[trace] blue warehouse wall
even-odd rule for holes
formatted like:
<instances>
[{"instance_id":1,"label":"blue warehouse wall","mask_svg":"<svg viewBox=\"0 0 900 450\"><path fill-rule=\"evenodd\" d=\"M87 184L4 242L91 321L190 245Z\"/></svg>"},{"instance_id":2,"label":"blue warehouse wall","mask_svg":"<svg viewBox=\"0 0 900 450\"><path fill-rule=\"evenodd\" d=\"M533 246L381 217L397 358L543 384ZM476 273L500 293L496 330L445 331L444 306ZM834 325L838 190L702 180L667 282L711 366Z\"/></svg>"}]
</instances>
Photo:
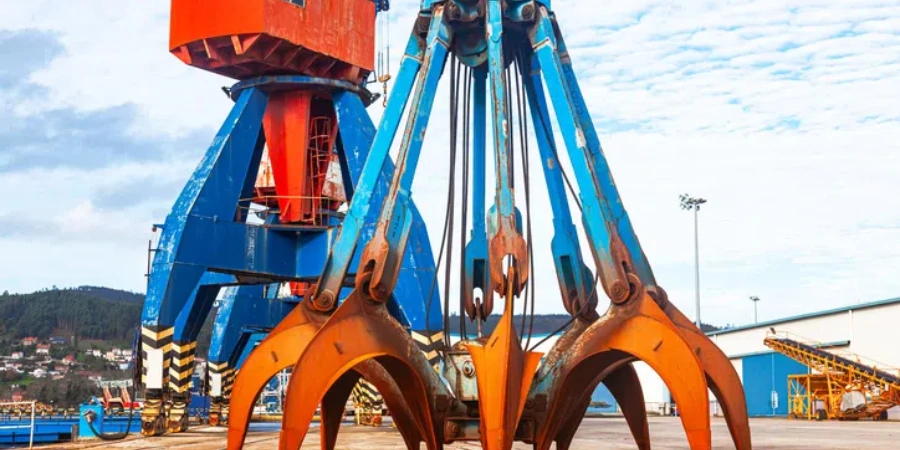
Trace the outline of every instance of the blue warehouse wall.
<instances>
[{"instance_id":1,"label":"blue warehouse wall","mask_svg":"<svg viewBox=\"0 0 900 450\"><path fill-rule=\"evenodd\" d=\"M743 357L742 360L744 389L747 401L748 412L751 417L757 416L786 416L788 412L787 407L787 379L788 375L809 373L807 367L781 354L773 352ZM773 390L776 400L773 405Z\"/></svg>"},{"instance_id":2,"label":"blue warehouse wall","mask_svg":"<svg viewBox=\"0 0 900 450\"><path fill-rule=\"evenodd\" d=\"M608 407L593 407L589 408L589 412L615 413L617 409L616 401L611 393L605 385L606 384L600 383L591 396L591 403L601 402L606 403Z\"/></svg>"}]
</instances>

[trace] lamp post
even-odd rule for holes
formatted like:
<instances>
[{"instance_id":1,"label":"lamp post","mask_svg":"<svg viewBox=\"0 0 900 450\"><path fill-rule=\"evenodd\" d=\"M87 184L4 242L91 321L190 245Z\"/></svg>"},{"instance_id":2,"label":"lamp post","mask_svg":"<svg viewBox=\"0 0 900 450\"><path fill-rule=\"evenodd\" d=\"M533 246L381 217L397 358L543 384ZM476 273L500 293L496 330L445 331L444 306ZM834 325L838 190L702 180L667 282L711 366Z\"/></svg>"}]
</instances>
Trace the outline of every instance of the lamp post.
<instances>
[{"instance_id":1,"label":"lamp post","mask_svg":"<svg viewBox=\"0 0 900 450\"><path fill-rule=\"evenodd\" d=\"M751 296L749 297L752 302L753 302L754 306L754 324L758 323L758 313L757 306L760 299L758 296Z\"/></svg>"},{"instance_id":2,"label":"lamp post","mask_svg":"<svg viewBox=\"0 0 900 450\"><path fill-rule=\"evenodd\" d=\"M696 326L702 330L700 308L700 284L699 261L699 240L698 213L701 205L707 202L707 199L691 197L687 194L682 194L680 197L680 207L685 210L693 210L694 214L695 260L695 269L696 319Z\"/></svg>"}]
</instances>

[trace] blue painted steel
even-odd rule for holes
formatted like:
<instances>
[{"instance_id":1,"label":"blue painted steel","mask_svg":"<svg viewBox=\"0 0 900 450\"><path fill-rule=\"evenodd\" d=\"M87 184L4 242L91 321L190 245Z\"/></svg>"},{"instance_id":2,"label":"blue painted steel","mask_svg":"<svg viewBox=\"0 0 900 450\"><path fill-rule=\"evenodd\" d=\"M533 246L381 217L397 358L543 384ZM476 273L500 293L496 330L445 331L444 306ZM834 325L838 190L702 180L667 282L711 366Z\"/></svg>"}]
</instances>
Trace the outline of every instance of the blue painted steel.
<instances>
[{"instance_id":1,"label":"blue painted steel","mask_svg":"<svg viewBox=\"0 0 900 450\"><path fill-rule=\"evenodd\" d=\"M188 404L188 415L191 417L199 417L208 418L210 405L210 397L204 394L192 393L190 401ZM199 374L194 374L193 386L200 386Z\"/></svg>"},{"instance_id":2,"label":"blue painted steel","mask_svg":"<svg viewBox=\"0 0 900 450\"><path fill-rule=\"evenodd\" d=\"M649 263L641 247L629 217L626 211L614 181L607 161L603 153L602 147L571 63L565 43L561 34L557 33L557 45L562 63L562 68L567 84L567 89L571 96L571 101L577 114L581 129L587 142L594 181L600 188L602 197L605 201L608 213L612 219L611 225L615 225L618 234L623 243L628 250L633 268L645 287L656 286L656 281Z\"/></svg>"},{"instance_id":3,"label":"blue painted steel","mask_svg":"<svg viewBox=\"0 0 900 450\"><path fill-rule=\"evenodd\" d=\"M237 356L234 367L240 368L243 364L248 356L263 339L267 336L267 332L257 332L255 333L250 333L243 348Z\"/></svg>"},{"instance_id":4,"label":"blue painted steel","mask_svg":"<svg viewBox=\"0 0 900 450\"><path fill-rule=\"evenodd\" d=\"M788 375L808 373L808 368L784 355L772 352L772 353L758 355L742 358L742 377L749 415L753 417L768 416L785 416L788 412ZM773 391L777 397L777 405L773 405Z\"/></svg>"},{"instance_id":5,"label":"blue painted steel","mask_svg":"<svg viewBox=\"0 0 900 450\"><path fill-rule=\"evenodd\" d=\"M245 177L234 220L237 223L246 223L251 213L251 202L255 195L255 186L257 176L248 176L253 174L252 169L249 174ZM265 137L263 132L260 132L257 141L250 159L251 163L251 167L257 167L261 161L263 153L265 149Z\"/></svg>"},{"instance_id":6,"label":"blue painted steel","mask_svg":"<svg viewBox=\"0 0 900 450\"><path fill-rule=\"evenodd\" d=\"M473 86L472 90L473 100L472 172L473 176L472 191L472 226L470 238L465 250L465 288L463 294L466 304L474 304L473 298L475 289L481 289L482 296L491 295L486 226L485 182L486 170L486 88L487 72L484 68L473 70Z\"/></svg>"},{"instance_id":7,"label":"blue painted steel","mask_svg":"<svg viewBox=\"0 0 900 450\"><path fill-rule=\"evenodd\" d=\"M389 97L385 111L353 195L349 208L335 242L324 265L324 269L312 297L316 298L325 292L338 293L346 276L372 202L380 205L381 198L373 197L373 192L380 177L408 101L408 95L414 84L425 53L424 43L414 35L411 35L395 82L393 94Z\"/></svg>"},{"instance_id":8,"label":"blue painted steel","mask_svg":"<svg viewBox=\"0 0 900 450\"><path fill-rule=\"evenodd\" d=\"M434 276L435 265L430 242L424 222L414 203L410 203L410 212L412 216L412 224L410 242L405 253L397 285L392 297L392 309L397 308L398 312L391 311L404 325L416 331L441 329L442 323L442 309L438 290L431 290L431 282ZM351 198L355 198L356 187L361 178L366 159L369 154L369 148L375 137L376 130L363 105L356 96L346 93L340 93L333 97L337 116L340 127L347 176L350 180L345 186ZM387 158L382 167L381 174L373 190L372 199L382 199L387 195L388 184L395 167L391 159ZM374 234L377 225L378 209L373 207L369 212L362 233L361 241L368 242ZM358 266L361 252L357 251L351 263L354 267ZM426 316L425 311L429 309L427 325L425 322ZM427 298L431 292L431 299Z\"/></svg>"},{"instance_id":9,"label":"blue painted steel","mask_svg":"<svg viewBox=\"0 0 900 450\"><path fill-rule=\"evenodd\" d=\"M211 310L222 285L236 282L234 277L229 275L207 272L203 276L182 310L176 318L173 338L175 342L191 342L196 340L203 323Z\"/></svg>"},{"instance_id":10,"label":"blue painted steel","mask_svg":"<svg viewBox=\"0 0 900 450\"><path fill-rule=\"evenodd\" d=\"M589 408L587 412L600 413L613 413L617 412L617 404L614 397L605 384L600 383L592 394L591 399L591 403L604 403L609 406L598 406Z\"/></svg>"},{"instance_id":11,"label":"blue painted steel","mask_svg":"<svg viewBox=\"0 0 900 450\"><path fill-rule=\"evenodd\" d=\"M275 227L270 224L252 225L233 221L226 216L218 216L207 211L197 215L188 205L198 202L202 195L208 195L207 203L221 199L214 190L194 180L216 181L210 174L224 151L241 153L237 142L223 150L223 143L235 140L225 126L211 149L217 153L206 158L192 179L193 189L186 188L168 219L151 275L151 288L144 310L143 321L145 325L172 325L171 311L183 312L180 329L187 330L188 324L200 326L215 294L204 288L184 296L184 288L199 268L242 274L250 273L276 280L313 280L320 274L329 250L331 231L318 229L291 230ZM434 266L427 235L418 212L413 209L415 251L410 252L404 268L398 298L409 299L410 304L396 306L399 321L418 329L424 329L426 277L430 281ZM337 93L334 98L339 120L344 125L341 129L344 163L350 175L352 189L368 152L368 146L374 133L372 124L359 97L351 93ZM258 160L251 157L242 173L237 163L232 165L233 178L241 178L241 191L247 191L246 177L258 167ZM261 94L256 89L244 89L235 108L246 108L250 97ZM176 289L180 296L170 293L167 309L159 294L161 284L171 291ZM433 324L440 323L440 301L433 301ZM216 212L222 213L227 208L223 203L242 197L226 195ZM240 110L229 117L229 124L243 119ZM393 167L388 161L383 170L389 174ZM178 247L168 244L177 236ZM250 139L243 139L243 148L247 149ZM252 149L261 148L255 137ZM381 190L386 191L386 180L382 180ZM184 200L192 194L199 199ZM174 248L178 248L177 257L172 256ZM204 293L198 303L198 292ZM255 119L261 121L261 114ZM231 183L232 190L237 183Z\"/></svg>"},{"instance_id":12,"label":"blue painted steel","mask_svg":"<svg viewBox=\"0 0 900 450\"><path fill-rule=\"evenodd\" d=\"M426 53L413 96L410 111L397 159L397 164L388 194L383 204L379 221L378 233L384 231L384 237L388 245L388 255L386 261L395 263L398 267L386 268L386 272L391 273L399 269L400 256L406 249L412 223L412 215L410 211L411 198L411 189L439 81L449 52L450 32L443 19L443 11L437 11L431 22L426 42Z\"/></svg>"},{"instance_id":13,"label":"blue painted steel","mask_svg":"<svg viewBox=\"0 0 900 450\"><path fill-rule=\"evenodd\" d=\"M266 332L275 327L297 304L278 298L279 284L269 285L244 285L227 289L220 300L214 322L208 358L211 363L229 362L231 367L235 367L236 358L241 352L250 334L262 330Z\"/></svg>"},{"instance_id":14,"label":"blue painted steel","mask_svg":"<svg viewBox=\"0 0 900 450\"><path fill-rule=\"evenodd\" d=\"M214 222L221 218L228 221L234 218L238 202L251 161L252 149L256 146L261 129L262 118L267 102L266 95L255 89L248 89L242 93L203 159L180 195L165 223L154 259L141 322L146 326L173 324L199 280L206 271L206 267L179 261L180 257L193 253L193 246L200 242L212 241L207 234L200 240L191 238L192 232L188 218L202 218Z\"/></svg>"},{"instance_id":15,"label":"blue painted steel","mask_svg":"<svg viewBox=\"0 0 900 450\"><path fill-rule=\"evenodd\" d=\"M523 73L523 81L531 111L532 120L553 216L554 236L550 242L562 298L572 300L574 296L582 302L587 300L593 290L592 275L583 262L576 229L573 222L551 125L549 112L543 90L539 66L533 58L530 73ZM571 315L578 312L570 310Z\"/></svg>"},{"instance_id":16,"label":"blue painted steel","mask_svg":"<svg viewBox=\"0 0 900 450\"><path fill-rule=\"evenodd\" d=\"M236 100L243 91L252 88L256 88L268 92L282 90L290 90L307 89L316 91L337 92L354 92L368 107L374 100L376 96L363 87L343 80L297 75L272 75L243 80L233 85L229 90L231 98Z\"/></svg>"},{"instance_id":17,"label":"blue painted steel","mask_svg":"<svg viewBox=\"0 0 900 450\"><path fill-rule=\"evenodd\" d=\"M390 0L371 0L375 2L376 6L376 11L377 13L389 11L390 9Z\"/></svg>"},{"instance_id":18,"label":"blue painted steel","mask_svg":"<svg viewBox=\"0 0 900 450\"><path fill-rule=\"evenodd\" d=\"M493 136L496 179L495 207L499 217L493 219L498 225L507 221L511 229L515 229L514 195L512 190L513 162L509 157L511 144L509 133L509 105L507 101L507 89L504 71L505 67L503 43L503 20L500 0L488 0L486 31L488 52L488 73L489 73ZM500 230L497 226L494 231Z\"/></svg>"},{"instance_id":19,"label":"blue painted steel","mask_svg":"<svg viewBox=\"0 0 900 450\"><path fill-rule=\"evenodd\" d=\"M621 226L627 225L629 232L634 235L603 155L597 140L587 140L584 129L593 125L585 124L578 108L572 99L572 95L556 45L553 24L547 12L543 9L538 16L538 23L530 36L534 51L546 80L548 89L573 166L580 192L583 222L593 254L604 284L607 288L615 281L623 281L622 266L612 253L613 235L621 236L624 231ZM637 244L636 237L631 241L623 241L630 256L639 262L643 252ZM653 285L652 278L642 278L648 287ZM639 271L639 276L645 275Z\"/></svg>"},{"instance_id":20,"label":"blue painted steel","mask_svg":"<svg viewBox=\"0 0 900 450\"><path fill-rule=\"evenodd\" d=\"M90 412L94 414L93 425L97 432L104 433L103 426L104 410L102 405L98 404L82 404L79 409L79 430L78 437L79 439L90 438L96 438L86 419L86 414Z\"/></svg>"},{"instance_id":21,"label":"blue painted steel","mask_svg":"<svg viewBox=\"0 0 900 450\"><path fill-rule=\"evenodd\" d=\"M295 229L283 229L266 225L249 225L219 218L189 214L177 222L184 227L172 226L165 227L170 233L181 229L185 250L178 255L178 262L189 268L204 267L222 272L241 273L251 272L275 280L313 280L320 275L329 250L331 231L308 229L300 237ZM337 94L337 105L344 106L355 103L355 107L338 107L339 120L347 125L341 131L346 150L344 156L351 162L345 165L350 173L359 173L358 166L366 159L367 139L360 141L366 134L358 131L373 127L359 99L350 94L343 95ZM427 270L434 265L430 254L417 253L417 263L409 265L420 270ZM153 321L159 308L151 294L145 307L145 322ZM424 229L416 232L416 247L428 253L430 248ZM154 269L151 278L151 293L156 280L165 276ZM421 224L421 217L413 210L413 221ZM385 164L384 172L392 169L392 164ZM188 301L182 299L181 308ZM239 245L222 245L227 242ZM159 318L160 323L167 323Z\"/></svg>"}]
</instances>

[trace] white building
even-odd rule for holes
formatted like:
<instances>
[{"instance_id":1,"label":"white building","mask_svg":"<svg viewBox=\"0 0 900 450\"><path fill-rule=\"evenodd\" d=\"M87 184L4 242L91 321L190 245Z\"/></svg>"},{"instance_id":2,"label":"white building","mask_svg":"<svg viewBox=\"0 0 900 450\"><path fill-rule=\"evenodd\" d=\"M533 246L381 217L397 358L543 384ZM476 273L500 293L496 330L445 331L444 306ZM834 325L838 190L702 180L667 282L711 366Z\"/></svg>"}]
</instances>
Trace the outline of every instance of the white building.
<instances>
[{"instance_id":1,"label":"white building","mask_svg":"<svg viewBox=\"0 0 900 450\"><path fill-rule=\"evenodd\" d=\"M710 339L718 345L731 360L744 385L750 416L786 416L787 412L788 375L810 373L805 366L765 346L764 339L773 330L779 334L789 333L792 339L810 342L827 351L842 353L851 352L862 357L861 362L872 364L895 375L900 375L900 347L894 343L894 328L900 321L900 297L806 314L708 333ZM644 363L638 362L635 366L640 377L648 412L665 411L671 401L669 392L659 376ZM900 408L890 410L890 418L900 418ZM710 401L715 400L711 393Z\"/></svg>"}]
</instances>

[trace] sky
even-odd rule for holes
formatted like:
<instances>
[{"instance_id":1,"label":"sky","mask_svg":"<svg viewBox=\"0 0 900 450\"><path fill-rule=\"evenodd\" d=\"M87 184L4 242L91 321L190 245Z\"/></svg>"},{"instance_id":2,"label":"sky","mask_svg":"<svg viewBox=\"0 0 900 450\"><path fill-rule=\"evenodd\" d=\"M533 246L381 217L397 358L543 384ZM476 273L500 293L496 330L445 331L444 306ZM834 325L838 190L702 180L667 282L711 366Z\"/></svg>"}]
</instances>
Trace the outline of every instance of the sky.
<instances>
[{"instance_id":1,"label":"sky","mask_svg":"<svg viewBox=\"0 0 900 450\"><path fill-rule=\"evenodd\" d=\"M694 317L693 216L677 206L680 193L708 198L699 215L702 313L705 322L740 325L753 321L751 295L760 296L759 320L900 296L900 36L900 3L874 0L810 1L771 0L711 2L552 0L581 85L623 199L660 285L687 315ZM51 286L101 285L138 291L145 290L146 249L152 223L161 223L231 106L219 88L233 82L185 65L167 52L169 2L132 0L36 1L6 3L0 24L0 193L5 201L0 216L0 290L27 292ZM423 155L412 193L429 226L433 248L438 246L447 186L447 82L439 90ZM549 204L538 177L533 178L537 311L563 312L549 254ZM390 19L394 68L418 7L415 0L394 0ZM380 102L369 109L375 121L381 116Z\"/></svg>"}]
</instances>

